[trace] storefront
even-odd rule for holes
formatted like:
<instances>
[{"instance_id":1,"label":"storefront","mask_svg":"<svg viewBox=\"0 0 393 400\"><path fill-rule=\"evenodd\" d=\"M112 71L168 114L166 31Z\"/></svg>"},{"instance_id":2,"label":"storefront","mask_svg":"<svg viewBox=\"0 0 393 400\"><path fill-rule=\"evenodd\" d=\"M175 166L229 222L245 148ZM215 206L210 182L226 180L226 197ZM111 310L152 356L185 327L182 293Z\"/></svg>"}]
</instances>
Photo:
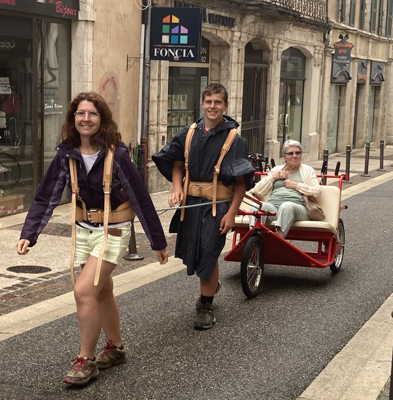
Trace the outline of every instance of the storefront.
<instances>
[{"instance_id":1,"label":"storefront","mask_svg":"<svg viewBox=\"0 0 393 400\"><path fill-rule=\"evenodd\" d=\"M55 1L51 0L20 0L1 2L0 7L0 217L28 209L38 185L54 155L71 90L71 20L77 19L80 1L74 0Z\"/></svg>"}]
</instances>

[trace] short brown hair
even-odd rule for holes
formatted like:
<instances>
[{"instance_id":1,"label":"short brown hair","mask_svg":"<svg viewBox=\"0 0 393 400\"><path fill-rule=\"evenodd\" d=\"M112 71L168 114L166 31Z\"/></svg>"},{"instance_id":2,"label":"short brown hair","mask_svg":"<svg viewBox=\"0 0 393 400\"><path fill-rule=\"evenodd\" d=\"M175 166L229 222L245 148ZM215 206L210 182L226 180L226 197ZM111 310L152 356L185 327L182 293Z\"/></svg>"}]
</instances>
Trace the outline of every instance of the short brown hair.
<instances>
[{"instance_id":1,"label":"short brown hair","mask_svg":"<svg viewBox=\"0 0 393 400\"><path fill-rule=\"evenodd\" d=\"M78 94L69 104L67 114L61 130L61 137L70 148L77 147L81 144L80 135L75 126L75 118L74 114L77 110L79 105L82 101L88 101L93 103L100 115L101 123L99 131L91 137L90 142L92 145L96 142L98 137L101 137L108 148L111 145L116 146L121 140L121 135L118 131L117 123L113 120L112 113L106 101L102 96L95 92L91 91L92 92L83 92Z\"/></svg>"},{"instance_id":2,"label":"short brown hair","mask_svg":"<svg viewBox=\"0 0 393 400\"><path fill-rule=\"evenodd\" d=\"M228 93L225 87L222 85L218 83L210 83L204 90L202 94L202 102L204 101L206 96L210 96L213 94L221 94L223 97L224 102L227 103L228 101Z\"/></svg>"}]
</instances>

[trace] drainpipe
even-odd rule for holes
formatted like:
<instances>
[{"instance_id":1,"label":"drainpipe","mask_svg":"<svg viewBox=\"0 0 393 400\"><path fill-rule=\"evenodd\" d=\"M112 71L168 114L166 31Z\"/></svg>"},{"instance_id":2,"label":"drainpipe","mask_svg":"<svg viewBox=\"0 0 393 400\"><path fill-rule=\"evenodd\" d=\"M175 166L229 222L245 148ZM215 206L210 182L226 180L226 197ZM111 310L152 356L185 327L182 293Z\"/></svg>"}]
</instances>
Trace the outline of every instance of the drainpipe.
<instances>
[{"instance_id":1,"label":"drainpipe","mask_svg":"<svg viewBox=\"0 0 393 400\"><path fill-rule=\"evenodd\" d=\"M145 28L145 47L143 63L143 81L142 112L142 124L141 147L141 160L143 169L142 170L142 178L147 186L147 160L148 140L148 136L147 132L148 128L149 102L150 71L150 40L151 18L151 7L147 7L142 14L142 21Z\"/></svg>"}]
</instances>

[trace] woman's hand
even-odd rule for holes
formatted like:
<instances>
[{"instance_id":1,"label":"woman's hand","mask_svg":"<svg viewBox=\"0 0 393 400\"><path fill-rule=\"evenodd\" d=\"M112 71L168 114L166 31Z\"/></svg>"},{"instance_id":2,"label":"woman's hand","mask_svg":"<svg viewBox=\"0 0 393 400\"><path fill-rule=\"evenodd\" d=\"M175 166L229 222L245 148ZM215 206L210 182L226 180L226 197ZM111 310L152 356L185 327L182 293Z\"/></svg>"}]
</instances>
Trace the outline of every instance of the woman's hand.
<instances>
[{"instance_id":1,"label":"woman's hand","mask_svg":"<svg viewBox=\"0 0 393 400\"><path fill-rule=\"evenodd\" d=\"M287 179L287 172L283 169L282 169L271 175L274 181L275 180L283 180Z\"/></svg>"},{"instance_id":2,"label":"woman's hand","mask_svg":"<svg viewBox=\"0 0 393 400\"><path fill-rule=\"evenodd\" d=\"M294 181L295 180L286 179L285 181L284 179L284 184L287 189L292 189L296 190L297 188L298 182Z\"/></svg>"},{"instance_id":3,"label":"woman's hand","mask_svg":"<svg viewBox=\"0 0 393 400\"><path fill-rule=\"evenodd\" d=\"M160 250L156 250L157 259L161 265L166 264L168 261L168 253L166 248Z\"/></svg>"},{"instance_id":4,"label":"woman's hand","mask_svg":"<svg viewBox=\"0 0 393 400\"><path fill-rule=\"evenodd\" d=\"M26 239L20 239L17 244L17 251L19 255L26 255L29 251L28 247L30 243L30 241Z\"/></svg>"}]
</instances>

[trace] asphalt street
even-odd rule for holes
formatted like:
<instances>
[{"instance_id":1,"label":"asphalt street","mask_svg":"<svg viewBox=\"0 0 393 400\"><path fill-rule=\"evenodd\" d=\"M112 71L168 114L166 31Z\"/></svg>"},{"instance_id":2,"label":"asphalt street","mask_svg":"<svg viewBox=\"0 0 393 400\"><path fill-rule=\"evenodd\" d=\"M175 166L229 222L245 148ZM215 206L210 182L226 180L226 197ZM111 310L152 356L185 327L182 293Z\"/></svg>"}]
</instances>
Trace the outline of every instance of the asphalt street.
<instances>
[{"instance_id":1,"label":"asphalt street","mask_svg":"<svg viewBox=\"0 0 393 400\"><path fill-rule=\"evenodd\" d=\"M240 282L239 264L220 261L222 288L215 300L216 325L209 331L195 331L193 327L194 309L198 291L198 280L194 277L187 277L182 268L175 272L137 287L118 296L124 344L129 352L127 363L102 372L98 380L84 388L71 388L60 383L79 349L78 331L76 313L71 313L0 342L0 399L9 400L18 399L182 399L235 399L290 400L297 399L392 294L391 271L392 204L393 182L389 180L368 190L355 194L344 201L349 208L342 212L346 235L346 246L342 270L334 276L328 268L319 270L308 268L281 266L265 266L263 289L257 298L249 300L243 294ZM105 344L102 337L99 346Z\"/></svg>"}]
</instances>

